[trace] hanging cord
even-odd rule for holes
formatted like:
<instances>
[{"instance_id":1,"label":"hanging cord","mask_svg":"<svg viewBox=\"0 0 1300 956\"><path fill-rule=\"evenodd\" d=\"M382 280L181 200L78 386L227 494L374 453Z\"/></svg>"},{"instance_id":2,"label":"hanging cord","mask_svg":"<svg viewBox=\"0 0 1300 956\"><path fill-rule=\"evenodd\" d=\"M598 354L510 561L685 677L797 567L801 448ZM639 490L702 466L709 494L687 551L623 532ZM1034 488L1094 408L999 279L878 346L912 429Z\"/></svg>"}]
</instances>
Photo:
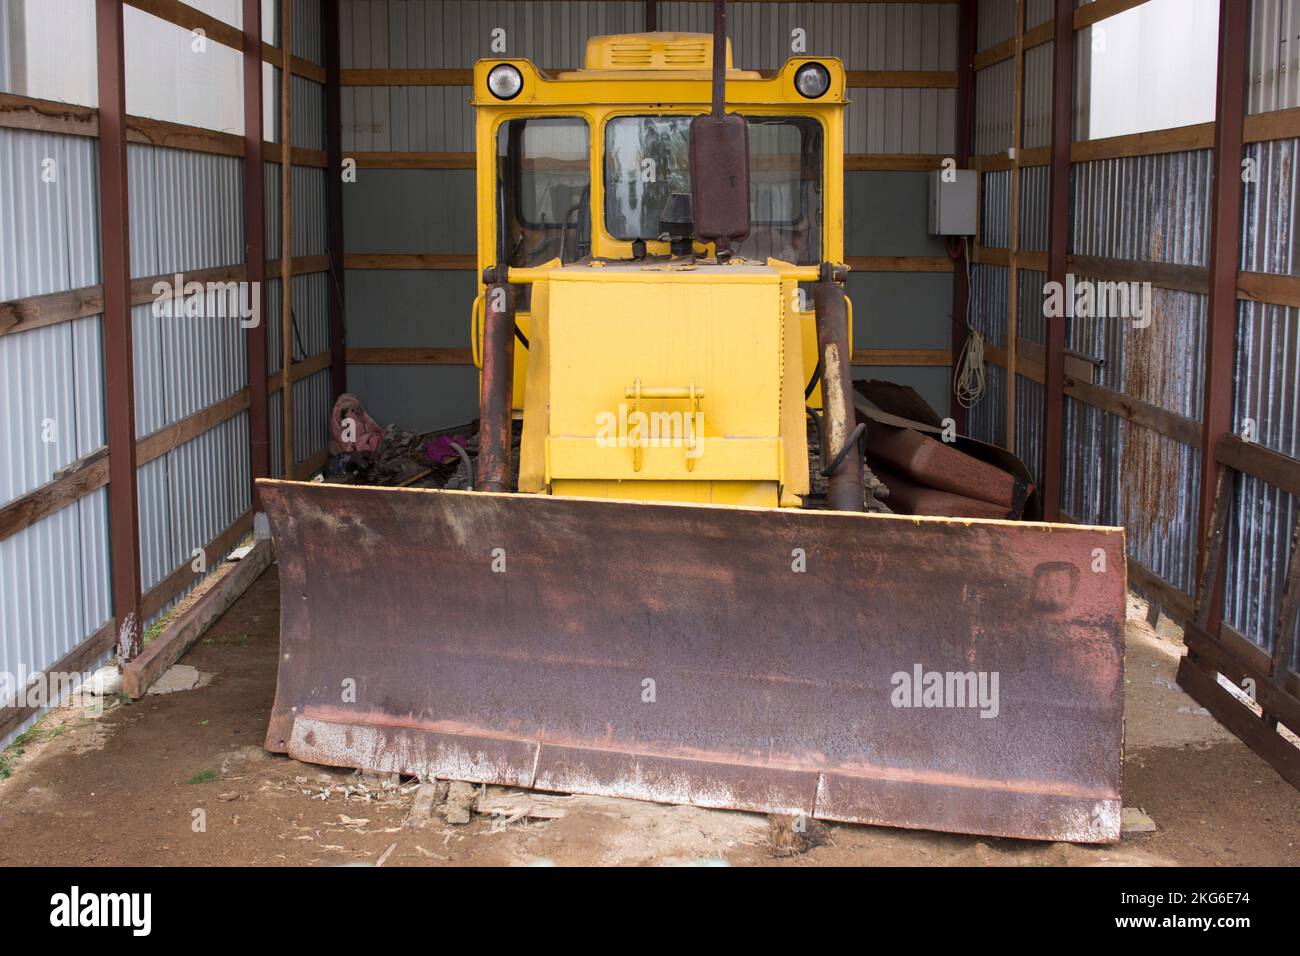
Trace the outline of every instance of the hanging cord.
<instances>
[{"instance_id":1,"label":"hanging cord","mask_svg":"<svg viewBox=\"0 0 1300 956\"><path fill-rule=\"evenodd\" d=\"M954 394L962 408L971 408L981 400L986 390L986 370L984 354L984 338L971 324L971 271L969 257L965 255L964 260L967 283L966 314L963 319L967 335L954 375L953 384ZM963 252L966 241L964 236L958 248L958 256Z\"/></svg>"}]
</instances>

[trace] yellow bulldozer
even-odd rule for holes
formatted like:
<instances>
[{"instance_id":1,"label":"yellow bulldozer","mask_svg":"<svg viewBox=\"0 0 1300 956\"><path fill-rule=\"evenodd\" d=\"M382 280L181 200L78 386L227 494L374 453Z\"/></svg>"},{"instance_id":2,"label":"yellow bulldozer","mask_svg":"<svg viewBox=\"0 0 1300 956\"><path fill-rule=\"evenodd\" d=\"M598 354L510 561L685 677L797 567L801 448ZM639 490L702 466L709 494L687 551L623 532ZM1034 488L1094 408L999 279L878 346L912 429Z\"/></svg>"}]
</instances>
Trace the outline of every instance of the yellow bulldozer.
<instances>
[{"instance_id":1,"label":"yellow bulldozer","mask_svg":"<svg viewBox=\"0 0 1300 956\"><path fill-rule=\"evenodd\" d=\"M479 449L472 492L261 481L258 494L271 522L281 577L282 649L267 748L321 764L570 793L598 794L852 822L1077 842L1115 841L1120 822L1125 551L1122 529L869 513L851 378L850 305L845 293L843 164L846 74L837 59L799 55L771 74L734 68L720 1L713 34L655 33L591 38L582 69L548 74L522 58L481 61L475 67L480 292L472 316L475 362L481 369Z\"/></svg>"}]
</instances>

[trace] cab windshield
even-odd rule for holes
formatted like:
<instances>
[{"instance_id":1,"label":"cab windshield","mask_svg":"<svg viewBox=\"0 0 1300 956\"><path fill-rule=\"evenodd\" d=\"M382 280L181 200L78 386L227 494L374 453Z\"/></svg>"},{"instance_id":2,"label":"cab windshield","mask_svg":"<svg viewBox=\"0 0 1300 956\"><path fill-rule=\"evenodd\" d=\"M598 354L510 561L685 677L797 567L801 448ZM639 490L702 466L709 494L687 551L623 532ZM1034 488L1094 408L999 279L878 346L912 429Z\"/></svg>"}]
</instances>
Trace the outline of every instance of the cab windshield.
<instances>
[{"instance_id":1,"label":"cab windshield","mask_svg":"<svg viewBox=\"0 0 1300 956\"><path fill-rule=\"evenodd\" d=\"M753 259L772 257L797 264L815 264L821 261L822 201L822 126L813 117L749 117L751 230L749 237L737 246L736 254ZM613 117L605 126L604 179L604 222L609 235L621 240L658 240L665 230L661 226L661 214L674 194L690 195L689 152L689 128L692 117L685 115L649 115Z\"/></svg>"}]
</instances>

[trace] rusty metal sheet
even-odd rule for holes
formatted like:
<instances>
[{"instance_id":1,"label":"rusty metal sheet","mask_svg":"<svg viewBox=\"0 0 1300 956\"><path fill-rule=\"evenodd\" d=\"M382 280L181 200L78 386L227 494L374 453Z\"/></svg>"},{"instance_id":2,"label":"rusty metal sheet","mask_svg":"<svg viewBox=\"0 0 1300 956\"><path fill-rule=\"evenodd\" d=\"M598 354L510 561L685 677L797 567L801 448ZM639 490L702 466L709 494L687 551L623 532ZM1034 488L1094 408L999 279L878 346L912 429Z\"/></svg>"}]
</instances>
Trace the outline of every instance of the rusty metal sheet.
<instances>
[{"instance_id":1,"label":"rusty metal sheet","mask_svg":"<svg viewBox=\"0 0 1300 956\"><path fill-rule=\"evenodd\" d=\"M1024 523L585 500L542 496L261 482L260 491L272 525L281 574L282 628L279 680L266 746L306 761L500 784L811 816L832 820L1029 838L1100 842L1118 839L1120 817L1125 556L1123 530ZM944 675L941 694L913 696L906 684L932 685L930 674Z\"/></svg>"}]
</instances>

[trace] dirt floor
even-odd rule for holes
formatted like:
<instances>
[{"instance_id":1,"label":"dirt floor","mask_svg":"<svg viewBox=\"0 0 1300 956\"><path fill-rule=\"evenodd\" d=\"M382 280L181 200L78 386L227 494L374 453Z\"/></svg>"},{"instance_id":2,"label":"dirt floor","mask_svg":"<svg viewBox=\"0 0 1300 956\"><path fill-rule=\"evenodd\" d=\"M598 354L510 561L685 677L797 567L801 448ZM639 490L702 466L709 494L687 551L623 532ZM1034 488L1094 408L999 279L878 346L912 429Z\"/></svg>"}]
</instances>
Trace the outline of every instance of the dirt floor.
<instances>
[{"instance_id":1,"label":"dirt floor","mask_svg":"<svg viewBox=\"0 0 1300 956\"><path fill-rule=\"evenodd\" d=\"M777 855L766 817L590 797L537 797L491 788L488 805L466 825L449 825L440 815L419 829L402 825L415 797L413 785L313 766L266 754L260 747L274 691L278 614L277 577L272 568L182 661L212 677L196 689L109 707L93 720L78 708L60 708L24 741L22 754L8 753L11 777L0 781L0 865L67 864L201 865L206 864L440 865L726 864L735 865L1295 865L1300 862L1300 794L1179 690L1173 681L1181 647L1177 630L1164 622L1156 633L1145 624L1146 603L1130 597L1126 686L1125 805L1143 810L1155 823L1156 832L1130 833L1115 847L1092 847L958 836L862 826L818 826L817 845L799 855Z\"/></svg>"}]
</instances>

